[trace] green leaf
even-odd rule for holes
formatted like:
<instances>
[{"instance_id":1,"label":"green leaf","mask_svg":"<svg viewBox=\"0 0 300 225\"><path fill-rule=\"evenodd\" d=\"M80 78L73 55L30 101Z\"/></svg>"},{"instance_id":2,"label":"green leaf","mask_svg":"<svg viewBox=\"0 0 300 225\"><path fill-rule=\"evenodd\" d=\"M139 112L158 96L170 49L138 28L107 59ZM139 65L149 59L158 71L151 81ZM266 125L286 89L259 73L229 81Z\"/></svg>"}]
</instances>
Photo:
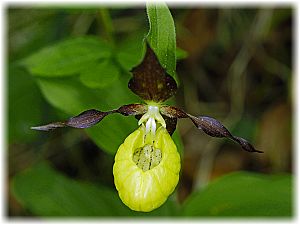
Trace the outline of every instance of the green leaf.
<instances>
[{"instance_id":1,"label":"green leaf","mask_svg":"<svg viewBox=\"0 0 300 225\"><path fill-rule=\"evenodd\" d=\"M119 198L116 190L114 190L98 185L76 181L62 175L50 167L47 163L43 162L36 165L16 175L13 179L11 185L11 189L13 194L20 203L27 209L35 215L40 216L78 217L90 217L103 216L107 217L118 216L132 216L136 217L147 216L171 216L177 214L177 208L174 201L170 197L163 206L149 213L145 213L132 211L123 204Z\"/></svg>"},{"instance_id":2,"label":"green leaf","mask_svg":"<svg viewBox=\"0 0 300 225\"><path fill-rule=\"evenodd\" d=\"M88 109L97 109L102 111L106 111L120 107L122 105L137 102L138 100L127 88L127 76L121 76L119 80L118 78L113 84L102 89L91 89L85 86L75 77L50 79L48 78L38 78L37 80L43 94L51 105L64 112L70 116L74 116ZM137 120L133 117L126 117L116 114L118 115L110 115L105 118L97 125L91 128L85 129L87 133L98 146L105 151L111 154L115 154L119 146L129 134L137 128ZM60 128L64 130L69 128Z\"/></svg>"},{"instance_id":3,"label":"green leaf","mask_svg":"<svg viewBox=\"0 0 300 225\"><path fill-rule=\"evenodd\" d=\"M17 199L25 208L30 210L34 214L40 216L75 216L79 217L84 216L122 216L131 214L130 210L119 200L117 192L99 185L94 185L87 183L80 182L64 177L45 163L41 163L15 176L12 182L12 192Z\"/></svg>"},{"instance_id":4,"label":"green leaf","mask_svg":"<svg viewBox=\"0 0 300 225\"><path fill-rule=\"evenodd\" d=\"M93 101L91 98L91 94L88 88L83 87L76 79L68 78L61 79L35 78L43 94L48 102L53 106L66 113L66 114L70 114L77 113L84 110L88 107L92 105Z\"/></svg>"},{"instance_id":5,"label":"green leaf","mask_svg":"<svg viewBox=\"0 0 300 225\"><path fill-rule=\"evenodd\" d=\"M183 216L230 217L288 217L292 216L292 177L289 175L264 175L246 172L236 172L218 179L210 184L203 190L192 194L187 200L183 206Z\"/></svg>"},{"instance_id":6,"label":"green leaf","mask_svg":"<svg viewBox=\"0 0 300 225\"><path fill-rule=\"evenodd\" d=\"M164 3L154 3L150 2L152 3L147 3L147 12L149 21L150 29L147 38L152 48L156 54L161 64L166 70L170 75L175 76L176 66L176 40L175 27L173 19L171 14L166 4Z\"/></svg>"},{"instance_id":7,"label":"green leaf","mask_svg":"<svg viewBox=\"0 0 300 225\"><path fill-rule=\"evenodd\" d=\"M111 50L109 46L105 41L91 37L80 37L67 40L42 49L36 53L28 57L21 62L32 74L45 77L57 77L68 76L76 74L80 72L84 68L89 65L90 62L95 62L100 59L109 58L111 55Z\"/></svg>"},{"instance_id":8,"label":"green leaf","mask_svg":"<svg viewBox=\"0 0 300 225\"><path fill-rule=\"evenodd\" d=\"M92 64L85 69L81 72L80 79L85 86L92 88L103 88L109 85L110 85L118 79L120 72L118 68L113 62L109 60L107 60L100 62L96 63L96 62Z\"/></svg>"},{"instance_id":9,"label":"green leaf","mask_svg":"<svg viewBox=\"0 0 300 225\"><path fill-rule=\"evenodd\" d=\"M29 143L33 141L38 136L36 132L33 132L29 129L32 125L37 124L42 122L43 113L42 108L43 101L39 90L37 86L31 76L23 70L19 68L15 65L9 65L8 84L8 126L9 142L11 143L22 142Z\"/></svg>"}]
</instances>

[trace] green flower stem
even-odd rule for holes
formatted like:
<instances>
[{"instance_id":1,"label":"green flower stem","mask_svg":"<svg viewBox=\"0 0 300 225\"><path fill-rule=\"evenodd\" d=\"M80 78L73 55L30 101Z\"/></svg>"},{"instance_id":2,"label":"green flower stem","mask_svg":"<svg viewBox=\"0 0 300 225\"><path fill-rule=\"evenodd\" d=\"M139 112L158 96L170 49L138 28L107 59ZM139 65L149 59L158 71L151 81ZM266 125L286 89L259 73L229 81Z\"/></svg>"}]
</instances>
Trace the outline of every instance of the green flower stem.
<instances>
[{"instance_id":1,"label":"green flower stem","mask_svg":"<svg viewBox=\"0 0 300 225\"><path fill-rule=\"evenodd\" d=\"M114 37L113 32L114 34L114 29L111 17L110 16L109 10L105 8L101 8L99 11L98 15L98 19L103 26L105 33L106 36L109 41L114 45L115 41L114 42Z\"/></svg>"}]
</instances>

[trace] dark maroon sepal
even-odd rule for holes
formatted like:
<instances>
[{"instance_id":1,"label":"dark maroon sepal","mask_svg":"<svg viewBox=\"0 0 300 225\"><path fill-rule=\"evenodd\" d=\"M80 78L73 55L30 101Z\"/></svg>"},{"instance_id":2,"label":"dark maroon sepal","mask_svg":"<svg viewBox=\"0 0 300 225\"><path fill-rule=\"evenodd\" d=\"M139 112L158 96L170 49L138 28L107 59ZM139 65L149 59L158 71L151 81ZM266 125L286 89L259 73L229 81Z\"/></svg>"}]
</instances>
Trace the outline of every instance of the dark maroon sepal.
<instances>
[{"instance_id":1,"label":"dark maroon sepal","mask_svg":"<svg viewBox=\"0 0 300 225\"><path fill-rule=\"evenodd\" d=\"M35 130L44 131L48 131L53 130L57 128L65 127L66 126L66 122L55 122L45 125L35 127L31 127L31 129Z\"/></svg>"},{"instance_id":2,"label":"dark maroon sepal","mask_svg":"<svg viewBox=\"0 0 300 225\"><path fill-rule=\"evenodd\" d=\"M201 116L197 117L190 115L189 116L190 118L195 125L198 129L202 129L205 133L213 137L228 137L232 138L232 137L231 133L227 130L225 126L224 126L217 120L213 118L205 116Z\"/></svg>"},{"instance_id":3,"label":"dark maroon sepal","mask_svg":"<svg viewBox=\"0 0 300 225\"><path fill-rule=\"evenodd\" d=\"M228 138L238 143L245 151L251 152L264 153L261 151L257 150L246 140L240 137L234 136L233 136L223 124L217 120L213 118L206 116L199 116L197 117L186 113L182 110L176 107L172 106L162 106L160 109L161 114L165 117L170 119L185 118L190 118L197 128L200 129L208 135L214 137L221 138L223 137Z\"/></svg>"},{"instance_id":4,"label":"dark maroon sepal","mask_svg":"<svg viewBox=\"0 0 300 225\"><path fill-rule=\"evenodd\" d=\"M89 110L88 110L81 113L77 116L73 117L70 118L66 123L67 126L76 128L80 128L82 129L90 127L98 123L107 115L111 113L112 112L103 112L93 109Z\"/></svg>"},{"instance_id":5,"label":"dark maroon sepal","mask_svg":"<svg viewBox=\"0 0 300 225\"><path fill-rule=\"evenodd\" d=\"M137 115L145 114L146 113L148 108L147 105L143 104L130 104L128 105L124 105L119 108L120 109L115 110L123 115L127 116L132 115L136 116Z\"/></svg>"},{"instance_id":6,"label":"dark maroon sepal","mask_svg":"<svg viewBox=\"0 0 300 225\"><path fill-rule=\"evenodd\" d=\"M162 115L162 116L164 119L166 123L166 128L168 132L170 135L171 136L174 132L176 130L177 122L177 118L172 118Z\"/></svg>"},{"instance_id":7,"label":"dark maroon sepal","mask_svg":"<svg viewBox=\"0 0 300 225\"><path fill-rule=\"evenodd\" d=\"M172 106L161 106L160 108L160 112L161 114L166 116L170 118L185 118L189 117L187 113L186 113L182 110L179 108Z\"/></svg>"},{"instance_id":8,"label":"dark maroon sepal","mask_svg":"<svg viewBox=\"0 0 300 225\"><path fill-rule=\"evenodd\" d=\"M151 48L149 44L147 43L146 53L142 62L138 66L134 67L131 71L133 75L128 84L129 89L134 93L146 101L162 102L173 96L177 90L177 85L175 80L171 76L166 73L165 69L161 66L157 57L154 52Z\"/></svg>"},{"instance_id":9,"label":"dark maroon sepal","mask_svg":"<svg viewBox=\"0 0 300 225\"><path fill-rule=\"evenodd\" d=\"M45 131L53 130L54 129L69 126L67 127L80 128L87 128L92 126L98 123L107 115L113 112L113 111L106 112L102 112L94 109L90 109L90 110L85 111L76 116L72 117L66 121L60 122L55 122L45 125L35 127L31 127L31 129Z\"/></svg>"},{"instance_id":10,"label":"dark maroon sepal","mask_svg":"<svg viewBox=\"0 0 300 225\"><path fill-rule=\"evenodd\" d=\"M252 152L263 153L263 151L256 150L248 141L240 137L234 136L231 139L237 142L241 145L243 149L249 152Z\"/></svg>"},{"instance_id":11,"label":"dark maroon sepal","mask_svg":"<svg viewBox=\"0 0 300 225\"><path fill-rule=\"evenodd\" d=\"M188 114L189 118L193 121L197 128L202 130L207 134L213 137L217 137L219 138L224 137L229 138L234 141L238 143L245 151L251 152L264 153L261 151L257 150L246 140L240 137L234 136L232 135L224 125L217 120L213 118L206 116L202 116L196 117Z\"/></svg>"},{"instance_id":12,"label":"dark maroon sepal","mask_svg":"<svg viewBox=\"0 0 300 225\"><path fill-rule=\"evenodd\" d=\"M106 116L113 113L119 113L126 116L133 115L139 115L144 114L147 110L147 106L142 104L129 104L131 105L126 105L122 106L118 109L105 112L100 111L95 109L91 109L83 112L76 116L72 117L66 121L59 122L55 122L45 125L35 127L31 127L31 129L43 131L47 131L52 130L57 128L66 127L80 128L81 129L88 128L98 123Z\"/></svg>"}]
</instances>

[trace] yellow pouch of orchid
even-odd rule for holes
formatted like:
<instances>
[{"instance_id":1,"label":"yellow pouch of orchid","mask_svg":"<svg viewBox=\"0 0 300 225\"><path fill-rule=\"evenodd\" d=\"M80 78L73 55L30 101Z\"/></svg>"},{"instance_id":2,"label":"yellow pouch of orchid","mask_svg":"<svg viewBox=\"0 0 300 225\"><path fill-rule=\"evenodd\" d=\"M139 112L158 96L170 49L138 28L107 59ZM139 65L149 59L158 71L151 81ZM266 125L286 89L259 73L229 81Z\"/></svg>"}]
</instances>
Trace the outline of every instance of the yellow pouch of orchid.
<instances>
[{"instance_id":1,"label":"yellow pouch of orchid","mask_svg":"<svg viewBox=\"0 0 300 225\"><path fill-rule=\"evenodd\" d=\"M147 138L146 134L145 127L142 125L125 139L124 143L120 145L120 146L115 157L115 162L113 168L114 180L116 188L123 203L133 210L147 212L151 211L161 206L166 201L168 197L174 190L179 180L180 164L180 157L175 144L167 131L163 126L159 127L153 139Z\"/></svg>"}]
</instances>

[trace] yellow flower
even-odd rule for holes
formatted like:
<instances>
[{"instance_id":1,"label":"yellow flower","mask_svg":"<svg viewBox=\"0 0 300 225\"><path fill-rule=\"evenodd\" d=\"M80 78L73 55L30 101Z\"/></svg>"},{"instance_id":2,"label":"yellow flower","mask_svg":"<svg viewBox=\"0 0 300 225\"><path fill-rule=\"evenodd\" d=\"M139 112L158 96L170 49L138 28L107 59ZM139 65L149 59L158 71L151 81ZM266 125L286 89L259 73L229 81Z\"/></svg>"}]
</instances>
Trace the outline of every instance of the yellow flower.
<instances>
[{"instance_id":1,"label":"yellow flower","mask_svg":"<svg viewBox=\"0 0 300 225\"><path fill-rule=\"evenodd\" d=\"M168 197L174 190L179 180L180 162L180 158L176 146L166 129L162 126L159 127L153 137L149 136L146 131L146 127L142 125L125 139L124 143L120 145L120 146L115 157L115 162L113 167L114 181L120 197L124 204L128 206L131 209L137 211L149 212L161 206L166 201Z\"/></svg>"}]
</instances>

